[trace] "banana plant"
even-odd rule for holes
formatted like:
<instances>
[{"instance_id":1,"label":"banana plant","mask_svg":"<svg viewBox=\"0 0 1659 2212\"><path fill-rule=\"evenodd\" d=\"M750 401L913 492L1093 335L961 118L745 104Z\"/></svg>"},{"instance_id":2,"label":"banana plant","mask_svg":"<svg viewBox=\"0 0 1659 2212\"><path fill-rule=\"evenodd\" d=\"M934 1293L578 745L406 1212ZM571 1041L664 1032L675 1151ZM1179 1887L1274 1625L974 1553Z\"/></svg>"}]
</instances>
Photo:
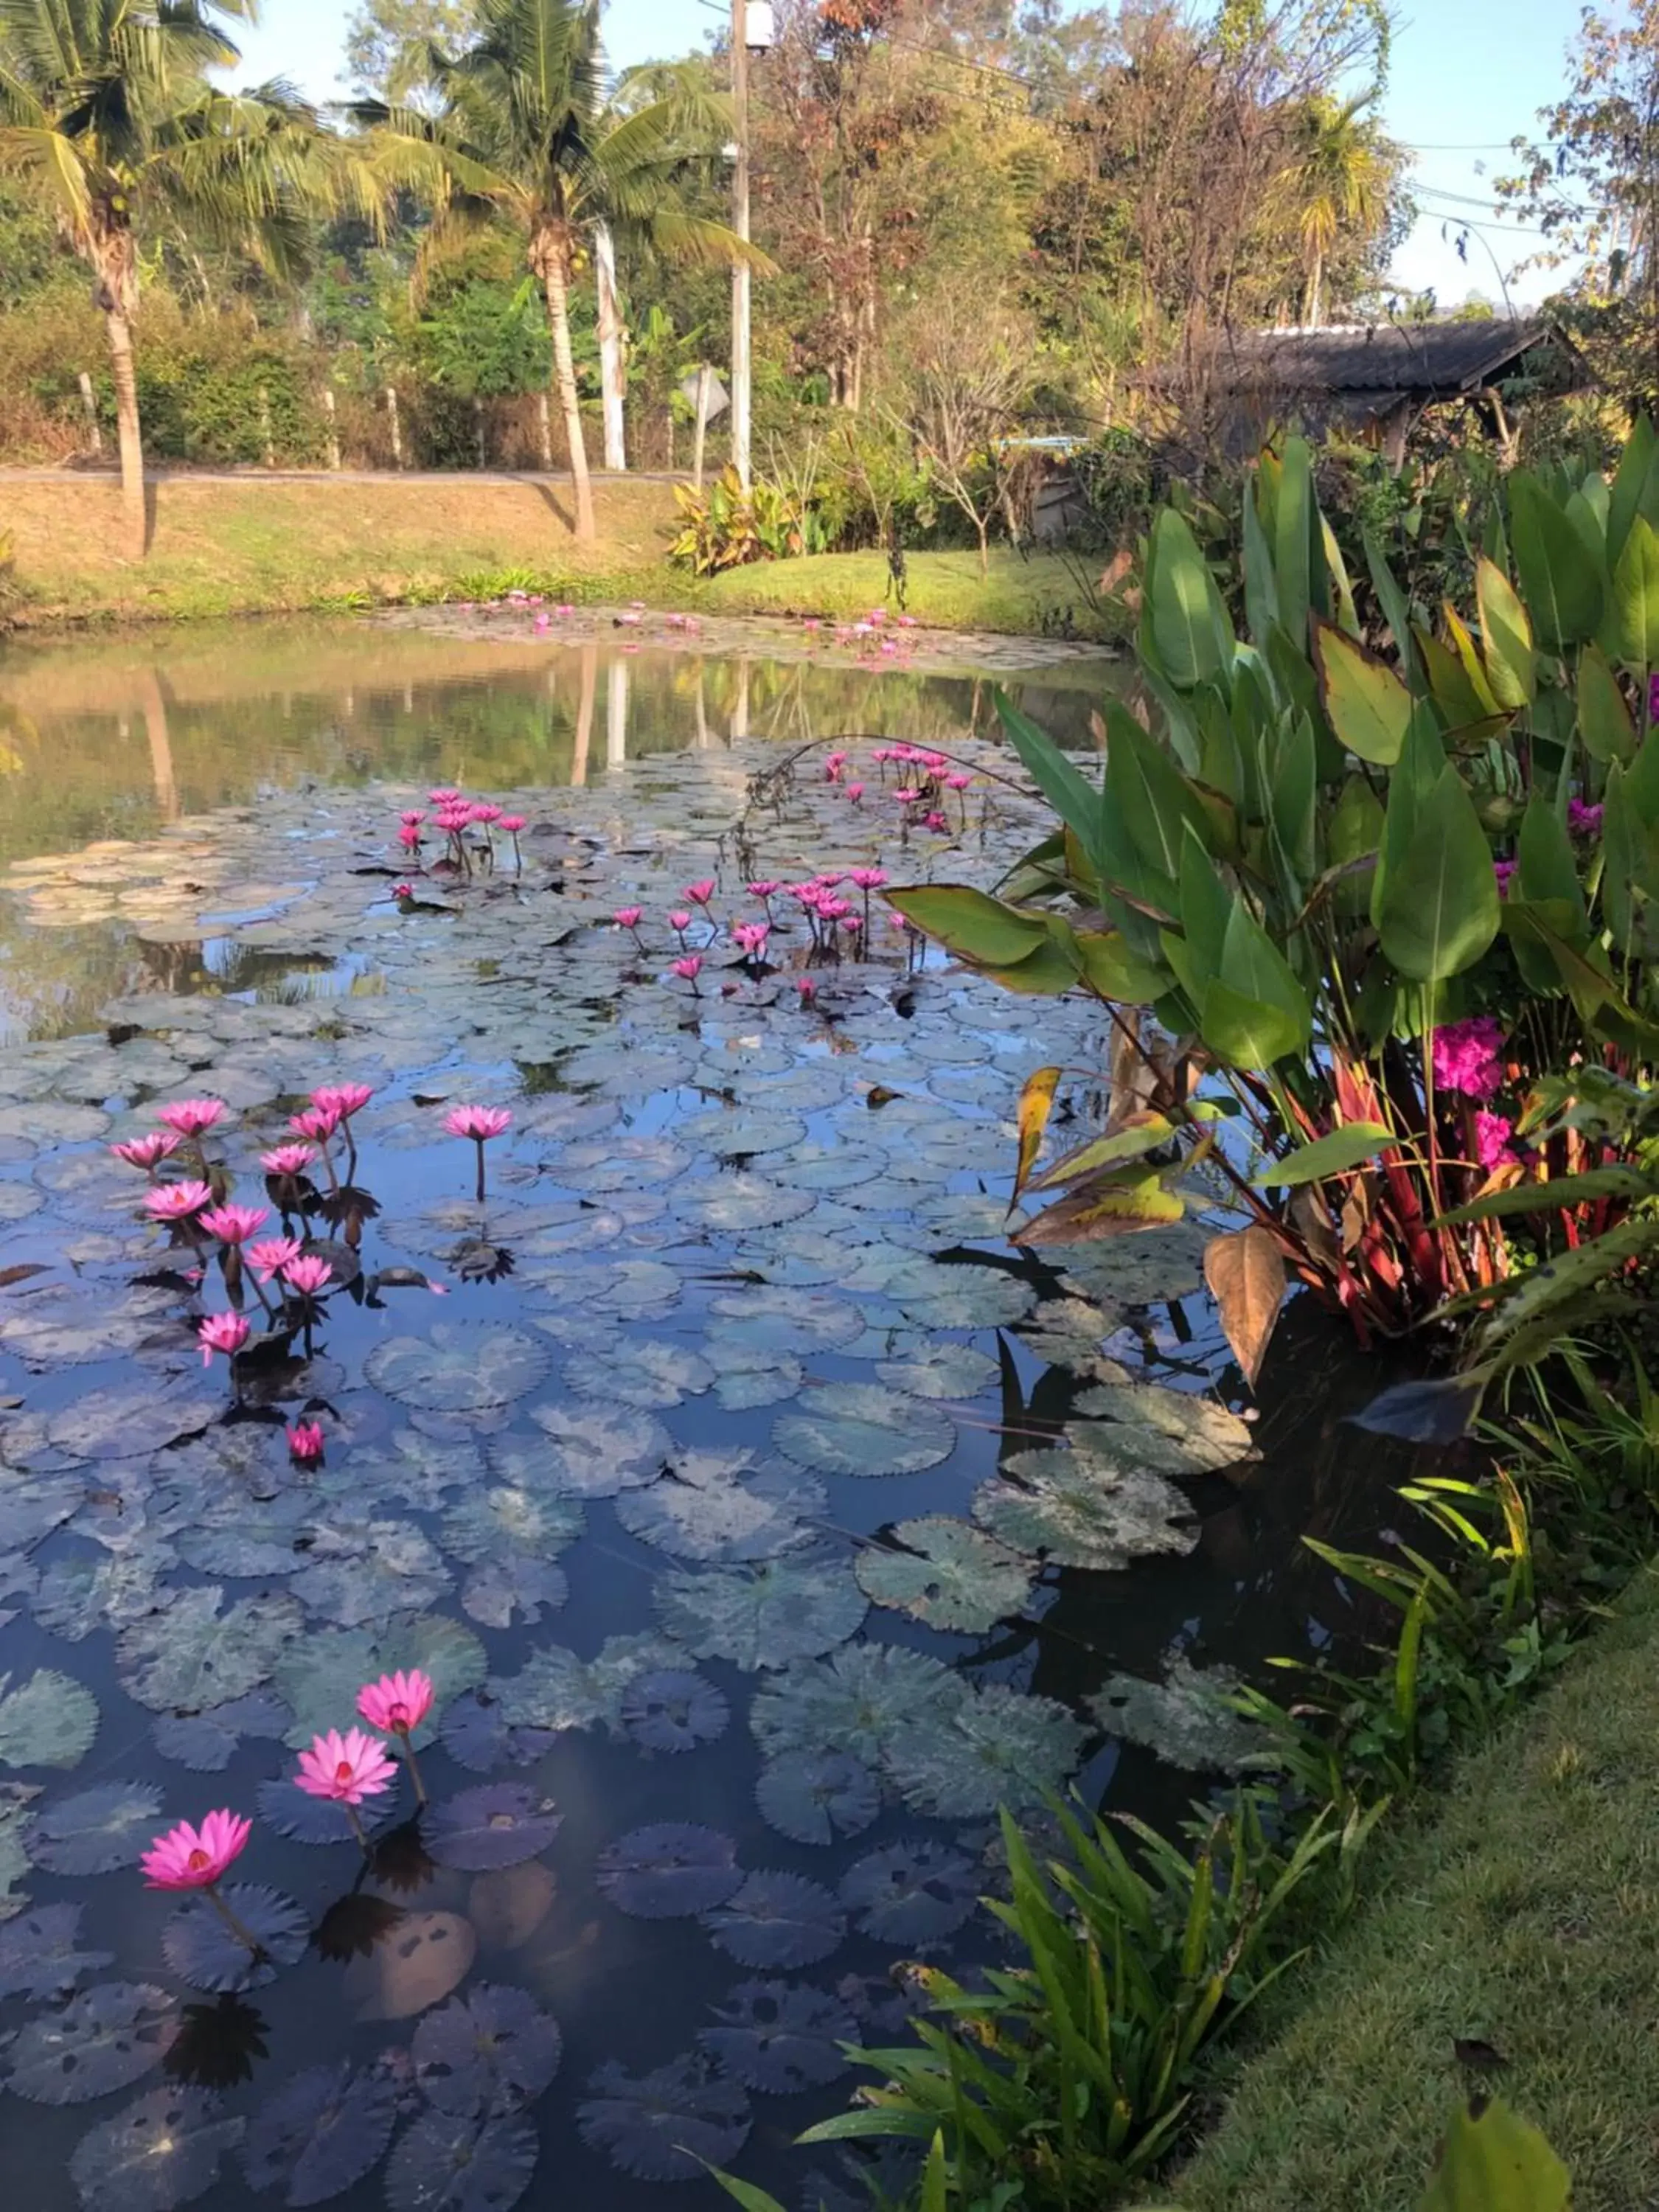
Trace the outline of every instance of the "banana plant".
<instances>
[{"instance_id":1,"label":"banana plant","mask_svg":"<svg viewBox=\"0 0 1659 2212\"><path fill-rule=\"evenodd\" d=\"M1540 1085L1584 1068L1644 1085L1659 1056L1659 740L1650 713L1659 667L1659 441L1643 421L1613 477L1517 471L1476 565L1473 606L1413 605L1372 543L1366 561L1387 635L1364 635L1342 554L1315 497L1310 449L1294 437L1260 457L1243 507L1237 591L1225 593L1182 513L1161 511L1146 541L1137 654L1145 717L1118 700L1105 708L1098 774L1002 702L1007 738L1058 817L1055 830L992 895L948 884L896 889L890 902L919 929L1016 992L1090 994L1105 1007L1114 1036L1110 1117L1100 1135L1037 1172L1053 1085L1036 1078L1023 1106L1018 1196L1049 1201L1012 1233L1034 1244L1150 1228L1188 1211L1200 1158L1228 1185L1243 1224L1211 1244L1206 1271L1241 1365L1253 1382L1290 1280L1305 1281L1351 1316L1363 1340L1488 1313L1533 1261L1573 1254L1574 1298L1644 1259L1659 1231L1626 1187L1591 1194L1576 1178L1624 1162L1618 1141L1560 1121L1527 1143ZM1525 1213L1471 1207L1524 1186ZM1606 1267L1579 1255L1604 1235Z\"/></svg>"}]
</instances>

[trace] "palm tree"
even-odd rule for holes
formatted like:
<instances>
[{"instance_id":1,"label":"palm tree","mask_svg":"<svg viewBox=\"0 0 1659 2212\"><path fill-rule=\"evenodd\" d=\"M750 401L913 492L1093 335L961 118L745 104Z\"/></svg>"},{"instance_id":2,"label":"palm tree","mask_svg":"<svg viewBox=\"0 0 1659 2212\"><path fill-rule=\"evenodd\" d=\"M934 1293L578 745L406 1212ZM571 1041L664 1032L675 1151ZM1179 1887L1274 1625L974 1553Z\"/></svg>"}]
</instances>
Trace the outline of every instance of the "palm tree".
<instances>
[{"instance_id":1,"label":"palm tree","mask_svg":"<svg viewBox=\"0 0 1659 2212\"><path fill-rule=\"evenodd\" d=\"M434 203L436 243L452 223L506 217L525 238L527 264L543 288L552 342L554 386L565 429L576 495L578 538L591 543L594 535L592 498L570 338L569 288L579 253L590 247L599 225L638 236L665 256L685 261L726 262L746 254L758 269L771 265L721 226L689 212L678 191L678 172L700 147L720 143L731 127L725 101L690 91L619 115L605 100L599 0L477 0L476 40L455 58L429 51L429 82L443 104L438 114L362 102L353 112L370 125L388 182L425 185Z\"/></svg>"},{"instance_id":2,"label":"palm tree","mask_svg":"<svg viewBox=\"0 0 1659 2212\"><path fill-rule=\"evenodd\" d=\"M251 251L276 270L293 265L304 244L306 206L340 197L329 187L348 175L349 157L286 86L276 82L240 95L217 91L204 76L210 68L234 65L239 57L218 18L252 18L255 0L0 0L0 167L30 177L52 204L66 241L90 268L95 301L105 318L116 396L124 508L130 551L142 558L145 546L143 460L133 346L140 236L151 223L177 225L197 243Z\"/></svg>"},{"instance_id":3,"label":"palm tree","mask_svg":"<svg viewBox=\"0 0 1659 2212\"><path fill-rule=\"evenodd\" d=\"M1315 96L1299 120L1294 157L1280 178L1296 213L1305 276L1301 320L1306 327L1318 328L1322 314L1325 272L1331 252L1343 231L1371 232L1381 225L1394 173L1389 148L1365 112L1372 96L1369 94L1340 106L1326 95Z\"/></svg>"}]
</instances>

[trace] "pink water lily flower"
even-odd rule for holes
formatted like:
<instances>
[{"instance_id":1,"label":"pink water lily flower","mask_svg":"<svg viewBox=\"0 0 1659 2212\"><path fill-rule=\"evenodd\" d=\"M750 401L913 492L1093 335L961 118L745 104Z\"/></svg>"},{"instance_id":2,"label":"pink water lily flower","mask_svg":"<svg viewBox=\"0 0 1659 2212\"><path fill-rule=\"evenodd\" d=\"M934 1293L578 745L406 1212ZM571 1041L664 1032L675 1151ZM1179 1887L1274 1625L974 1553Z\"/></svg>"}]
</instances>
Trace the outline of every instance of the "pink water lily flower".
<instances>
[{"instance_id":1,"label":"pink water lily flower","mask_svg":"<svg viewBox=\"0 0 1659 2212\"><path fill-rule=\"evenodd\" d=\"M149 1171L176 1150L183 1140L178 1133L168 1129L150 1133L140 1139L114 1143L109 1148L112 1154L130 1165Z\"/></svg>"},{"instance_id":2,"label":"pink water lily flower","mask_svg":"<svg viewBox=\"0 0 1659 2212\"><path fill-rule=\"evenodd\" d=\"M204 1368L210 1365L215 1352L225 1355L233 1364L251 1335L251 1325L244 1316L225 1313L205 1316L198 1325L198 1340Z\"/></svg>"},{"instance_id":3,"label":"pink water lily flower","mask_svg":"<svg viewBox=\"0 0 1659 2212\"><path fill-rule=\"evenodd\" d=\"M804 975L795 979L795 988L804 1006L815 999L817 987L814 978Z\"/></svg>"},{"instance_id":4,"label":"pink water lily flower","mask_svg":"<svg viewBox=\"0 0 1659 2212\"><path fill-rule=\"evenodd\" d=\"M406 827L413 827L420 824L425 818L423 810L408 810L400 814L400 823Z\"/></svg>"},{"instance_id":5,"label":"pink water lily flower","mask_svg":"<svg viewBox=\"0 0 1659 2212\"><path fill-rule=\"evenodd\" d=\"M225 1808L208 1813L198 1829L185 1820L155 1839L139 1862L149 1887L175 1891L208 1888L217 1882L246 1847L252 1832L252 1822Z\"/></svg>"},{"instance_id":6,"label":"pink water lily flower","mask_svg":"<svg viewBox=\"0 0 1659 2212\"><path fill-rule=\"evenodd\" d=\"M401 901L411 899L414 896L414 886L410 882L404 881L393 884L391 888L391 896L395 899Z\"/></svg>"},{"instance_id":7,"label":"pink water lily flower","mask_svg":"<svg viewBox=\"0 0 1659 2212\"><path fill-rule=\"evenodd\" d=\"M428 791L428 802L434 806L447 807L455 805L461 798L462 794L456 789L446 787Z\"/></svg>"},{"instance_id":8,"label":"pink water lily flower","mask_svg":"<svg viewBox=\"0 0 1659 2212\"><path fill-rule=\"evenodd\" d=\"M310 1093L311 1104L325 1112L337 1115L342 1121L348 1120L368 1105L374 1095L372 1087L362 1084L348 1083L318 1087Z\"/></svg>"},{"instance_id":9,"label":"pink water lily flower","mask_svg":"<svg viewBox=\"0 0 1659 2212\"><path fill-rule=\"evenodd\" d=\"M407 1735L420 1724L432 1707L435 1694L434 1682L423 1672L416 1669L389 1674L360 1689L356 1702L358 1714L374 1728L391 1734Z\"/></svg>"},{"instance_id":10,"label":"pink water lily flower","mask_svg":"<svg viewBox=\"0 0 1659 2212\"><path fill-rule=\"evenodd\" d=\"M185 1180L161 1186L147 1193L143 1200L145 1210L159 1221L182 1222L200 1212L202 1209L211 1205L214 1194L210 1184L198 1180Z\"/></svg>"},{"instance_id":11,"label":"pink water lily flower","mask_svg":"<svg viewBox=\"0 0 1659 2212\"><path fill-rule=\"evenodd\" d=\"M470 818L474 822L488 825L500 821L502 811L499 805L489 802L474 802L470 808Z\"/></svg>"},{"instance_id":12,"label":"pink water lily flower","mask_svg":"<svg viewBox=\"0 0 1659 2212\"><path fill-rule=\"evenodd\" d=\"M417 827L411 825L403 825L398 832L398 841L404 851L412 854L417 852L422 842L422 833Z\"/></svg>"},{"instance_id":13,"label":"pink water lily flower","mask_svg":"<svg viewBox=\"0 0 1659 2212\"><path fill-rule=\"evenodd\" d=\"M308 1144L289 1144L259 1155L260 1164L271 1175L287 1177L297 1177L317 1158L315 1148Z\"/></svg>"},{"instance_id":14,"label":"pink water lily flower","mask_svg":"<svg viewBox=\"0 0 1659 2212\"><path fill-rule=\"evenodd\" d=\"M500 816L497 826L505 833L514 837L526 827L527 817L504 813Z\"/></svg>"},{"instance_id":15,"label":"pink water lily flower","mask_svg":"<svg viewBox=\"0 0 1659 2212\"><path fill-rule=\"evenodd\" d=\"M632 930L635 929L642 918L643 909L636 905L615 909L612 919L617 926Z\"/></svg>"},{"instance_id":16,"label":"pink water lily flower","mask_svg":"<svg viewBox=\"0 0 1659 2212\"><path fill-rule=\"evenodd\" d=\"M878 867L861 867L850 872L848 879L860 890L868 890L880 888L887 882L886 872Z\"/></svg>"},{"instance_id":17,"label":"pink water lily flower","mask_svg":"<svg viewBox=\"0 0 1659 2212\"><path fill-rule=\"evenodd\" d=\"M694 994L697 993L697 978L703 964L701 955L690 954L670 963L672 973L690 983Z\"/></svg>"},{"instance_id":18,"label":"pink water lily flower","mask_svg":"<svg viewBox=\"0 0 1659 2212\"><path fill-rule=\"evenodd\" d=\"M316 1736L310 1749L301 1753L295 1785L307 1795L354 1808L368 1798L383 1794L396 1776L397 1769L377 1739L354 1727L343 1735L335 1729Z\"/></svg>"},{"instance_id":19,"label":"pink water lily flower","mask_svg":"<svg viewBox=\"0 0 1659 2212\"><path fill-rule=\"evenodd\" d=\"M706 906L713 896L716 885L714 879L705 879L687 886L684 894L695 905Z\"/></svg>"},{"instance_id":20,"label":"pink water lily flower","mask_svg":"<svg viewBox=\"0 0 1659 2212\"><path fill-rule=\"evenodd\" d=\"M764 901L776 894L782 887L779 881L768 879L762 879L750 882L746 887L749 896Z\"/></svg>"},{"instance_id":21,"label":"pink water lily flower","mask_svg":"<svg viewBox=\"0 0 1659 2212\"><path fill-rule=\"evenodd\" d=\"M240 1246L253 1237L269 1218L269 1209L226 1204L200 1214L200 1226L221 1243Z\"/></svg>"},{"instance_id":22,"label":"pink water lily flower","mask_svg":"<svg viewBox=\"0 0 1659 2212\"><path fill-rule=\"evenodd\" d=\"M846 796L853 804L856 805L860 802L865 793L866 787L861 781L854 781L845 785Z\"/></svg>"},{"instance_id":23,"label":"pink water lily flower","mask_svg":"<svg viewBox=\"0 0 1659 2212\"><path fill-rule=\"evenodd\" d=\"M156 1118L183 1138L197 1139L216 1125L228 1110L225 1102L216 1098L202 1097L171 1103L159 1108Z\"/></svg>"},{"instance_id":24,"label":"pink water lily flower","mask_svg":"<svg viewBox=\"0 0 1659 2212\"><path fill-rule=\"evenodd\" d=\"M301 1239L285 1236L250 1244L246 1249L246 1257L258 1279L268 1284L302 1254L303 1247Z\"/></svg>"},{"instance_id":25,"label":"pink water lily flower","mask_svg":"<svg viewBox=\"0 0 1659 2212\"><path fill-rule=\"evenodd\" d=\"M511 1125L514 1118L511 1110L504 1108L468 1105L455 1108L446 1115L443 1125L447 1133L479 1142L492 1139L504 1133Z\"/></svg>"},{"instance_id":26,"label":"pink water lily flower","mask_svg":"<svg viewBox=\"0 0 1659 2212\"><path fill-rule=\"evenodd\" d=\"M674 910L668 914L667 920L671 927L683 938L684 932L691 926L692 915L688 910Z\"/></svg>"},{"instance_id":27,"label":"pink water lily flower","mask_svg":"<svg viewBox=\"0 0 1659 2212\"><path fill-rule=\"evenodd\" d=\"M337 1111L313 1104L301 1113L289 1117L289 1127L302 1137L324 1144L338 1128L342 1118Z\"/></svg>"},{"instance_id":28,"label":"pink water lily flower","mask_svg":"<svg viewBox=\"0 0 1659 2212\"><path fill-rule=\"evenodd\" d=\"M324 1455L325 1443L325 1433L319 1423L302 1421L289 1427L286 1433L290 1455L295 1465L312 1466L320 1463Z\"/></svg>"},{"instance_id":29,"label":"pink water lily flower","mask_svg":"<svg viewBox=\"0 0 1659 2212\"><path fill-rule=\"evenodd\" d=\"M318 1297L333 1278L332 1266L317 1255L302 1254L285 1264L282 1271L283 1282L299 1296L311 1297Z\"/></svg>"}]
</instances>

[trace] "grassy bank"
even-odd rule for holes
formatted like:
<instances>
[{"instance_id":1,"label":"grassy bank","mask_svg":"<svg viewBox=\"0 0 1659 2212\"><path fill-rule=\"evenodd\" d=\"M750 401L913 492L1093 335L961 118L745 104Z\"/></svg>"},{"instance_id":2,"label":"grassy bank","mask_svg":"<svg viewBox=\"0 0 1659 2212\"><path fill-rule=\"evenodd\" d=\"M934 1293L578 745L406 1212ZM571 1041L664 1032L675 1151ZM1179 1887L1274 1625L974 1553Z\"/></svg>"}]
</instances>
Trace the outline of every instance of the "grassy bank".
<instances>
[{"instance_id":1,"label":"grassy bank","mask_svg":"<svg viewBox=\"0 0 1659 2212\"><path fill-rule=\"evenodd\" d=\"M883 601L889 581L884 556L864 553L755 566L702 584L665 562L677 520L672 487L661 483L600 480L596 486L599 544L587 550L574 543L567 487L525 480L453 477L160 478L152 482L151 552L142 564L122 558L118 488L112 477L69 472L49 480L0 477L0 534L14 540L14 618L25 627L378 606L478 595L513 583L590 604L641 599L654 605L731 615L800 612L850 620ZM1068 564L1048 556L1025 562L1006 550L994 556L988 579L971 554L919 554L910 558L909 609L920 621L945 629L1100 636Z\"/></svg>"},{"instance_id":2,"label":"grassy bank","mask_svg":"<svg viewBox=\"0 0 1659 2212\"><path fill-rule=\"evenodd\" d=\"M1659 1936L1659 1571L1650 1570L1543 1701L1461 1767L1437 1814L1392 1840L1366 1879L1373 1900L1258 2023L1259 2041L1240 2065L1224 2115L1200 2154L1164 2195L1188 2212L1403 2212L1417 2203L1441 2128L1461 2089L1488 2086L1546 2131L1573 2172L1575 2212L1626 2212L1651 2203L1659 2142L1659 2039L1653 2031ZM1467 2072L1454 2045L1478 2039L1508 2062L1494 2077Z\"/></svg>"}]
</instances>

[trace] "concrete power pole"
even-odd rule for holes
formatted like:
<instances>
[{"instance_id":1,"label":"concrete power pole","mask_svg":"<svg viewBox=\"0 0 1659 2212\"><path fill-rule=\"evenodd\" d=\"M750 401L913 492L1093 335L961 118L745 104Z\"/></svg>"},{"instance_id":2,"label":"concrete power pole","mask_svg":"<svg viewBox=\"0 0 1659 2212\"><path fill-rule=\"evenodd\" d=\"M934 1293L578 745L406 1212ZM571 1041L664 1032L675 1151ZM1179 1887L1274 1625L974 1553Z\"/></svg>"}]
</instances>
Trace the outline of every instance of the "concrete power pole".
<instances>
[{"instance_id":1,"label":"concrete power pole","mask_svg":"<svg viewBox=\"0 0 1659 2212\"><path fill-rule=\"evenodd\" d=\"M734 264L732 275L731 429L732 464L745 493L751 483L751 274L745 261ZM733 231L745 245L750 240L750 167L748 94L748 0L732 0L732 62L735 135Z\"/></svg>"}]
</instances>

